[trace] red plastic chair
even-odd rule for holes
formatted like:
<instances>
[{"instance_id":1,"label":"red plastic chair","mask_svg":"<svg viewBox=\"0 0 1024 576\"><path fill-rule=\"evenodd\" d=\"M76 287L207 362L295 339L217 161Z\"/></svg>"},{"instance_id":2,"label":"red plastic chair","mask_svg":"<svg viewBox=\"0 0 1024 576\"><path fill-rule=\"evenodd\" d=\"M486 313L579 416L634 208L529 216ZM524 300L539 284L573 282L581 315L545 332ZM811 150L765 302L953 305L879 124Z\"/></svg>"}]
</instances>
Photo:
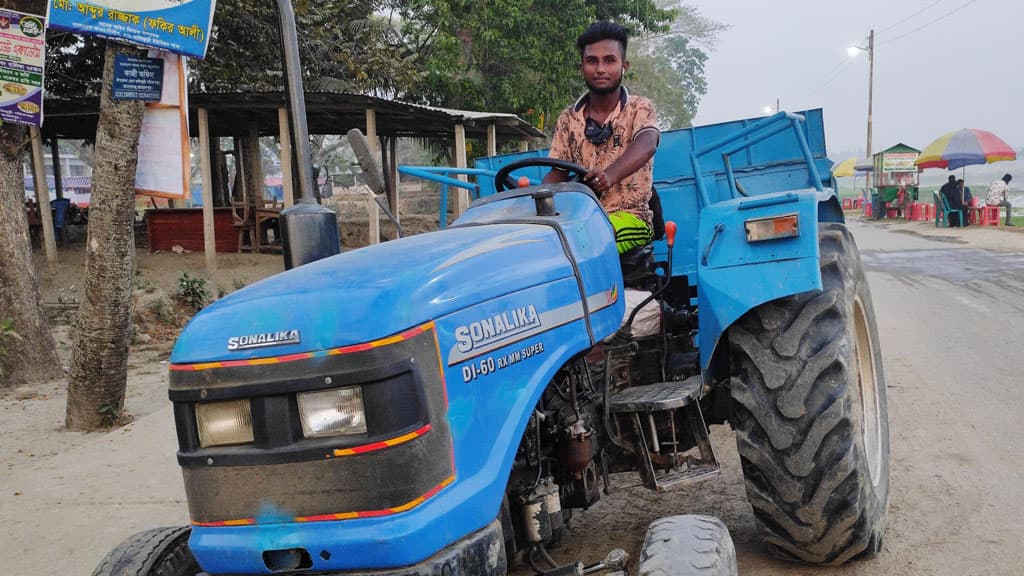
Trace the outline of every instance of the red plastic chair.
<instances>
[{"instance_id":1,"label":"red plastic chair","mask_svg":"<svg viewBox=\"0 0 1024 576\"><path fill-rule=\"evenodd\" d=\"M996 205L983 205L981 210L980 217L980 226L1000 226L1000 206Z\"/></svg>"},{"instance_id":2,"label":"red plastic chair","mask_svg":"<svg viewBox=\"0 0 1024 576\"><path fill-rule=\"evenodd\" d=\"M842 206L843 210L852 210L853 208L853 199L851 198L843 198L842 201Z\"/></svg>"}]
</instances>

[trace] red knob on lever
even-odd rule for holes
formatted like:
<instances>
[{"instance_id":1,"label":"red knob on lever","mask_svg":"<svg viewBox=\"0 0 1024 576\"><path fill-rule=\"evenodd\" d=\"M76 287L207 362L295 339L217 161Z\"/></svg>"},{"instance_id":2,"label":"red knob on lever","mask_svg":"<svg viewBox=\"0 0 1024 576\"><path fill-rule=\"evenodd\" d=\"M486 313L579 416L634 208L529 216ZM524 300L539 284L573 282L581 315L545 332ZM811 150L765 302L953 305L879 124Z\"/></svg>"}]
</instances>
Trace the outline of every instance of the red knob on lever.
<instances>
[{"instance_id":1,"label":"red knob on lever","mask_svg":"<svg viewBox=\"0 0 1024 576\"><path fill-rule=\"evenodd\" d=\"M520 176L517 180L517 186L520 188L524 188L530 186L530 179L526 176Z\"/></svg>"},{"instance_id":2,"label":"red knob on lever","mask_svg":"<svg viewBox=\"0 0 1024 576\"><path fill-rule=\"evenodd\" d=\"M666 221L665 224L665 229L667 244L670 247L674 246L675 237L677 230L677 224L673 221Z\"/></svg>"}]
</instances>

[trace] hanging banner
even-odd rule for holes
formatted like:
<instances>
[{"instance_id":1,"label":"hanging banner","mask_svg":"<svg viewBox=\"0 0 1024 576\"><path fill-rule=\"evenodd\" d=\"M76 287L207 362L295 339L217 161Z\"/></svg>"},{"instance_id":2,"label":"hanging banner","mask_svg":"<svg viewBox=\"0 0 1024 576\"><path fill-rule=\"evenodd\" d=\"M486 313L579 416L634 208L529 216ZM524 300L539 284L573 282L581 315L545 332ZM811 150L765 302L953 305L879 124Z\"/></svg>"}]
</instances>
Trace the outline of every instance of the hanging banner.
<instances>
[{"instance_id":1,"label":"hanging banner","mask_svg":"<svg viewBox=\"0 0 1024 576\"><path fill-rule=\"evenodd\" d=\"M147 104L144 112L138 148L138 161L135 180L136 194L178 199L184 199L189 190L190 164L187 113L188 108L185 80L185 59L175 54L164 54L162 90L160 102Z\"/></svg>"},{"instance_id":2,"label":"hanging banner","mask_svg":"<svg viewBox=\"0 0 1024 576\"><path fill-rule=\"evenodd\" d=\"M95 35L202 59L205 55L215 7L215 0L92 0L88 2L80 0L49 0L47 17L50 27L87 35Z\"/></svg>"},{"instance_id":3,"label":"hanging banner","mask_svg":"<svg viewBox=\"0 0 1024 576\"><path fill-rule=\"evenodd\" d=\"M43 108L43 72L45 57L45 18L0 8L0 122L10 122L38 126L42 126Z\"/></svg>"}]
</instances>

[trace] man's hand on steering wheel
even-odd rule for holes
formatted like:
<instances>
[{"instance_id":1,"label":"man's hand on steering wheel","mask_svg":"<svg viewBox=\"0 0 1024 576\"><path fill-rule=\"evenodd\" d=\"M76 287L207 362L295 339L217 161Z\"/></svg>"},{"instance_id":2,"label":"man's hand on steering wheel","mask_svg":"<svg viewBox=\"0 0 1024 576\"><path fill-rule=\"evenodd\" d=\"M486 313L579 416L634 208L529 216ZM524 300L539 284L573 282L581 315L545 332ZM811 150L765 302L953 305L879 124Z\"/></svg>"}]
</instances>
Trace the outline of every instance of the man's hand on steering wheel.
<instances>
[{"instance_id":1,"label":"man's hand on steering wheel","mask_svg":"<svg viewBox=\"0 0 1024 576\"><path fill-rule=\"evenodd\" d=\"M574 181L581 182L589 186L595 193L599 197L609 184L605 184L605 186L601 191L594 187L599 185L593 178L589 181L585 178L592 173L603 173L603 171L590 171L584 167L568 161L551 158L527 158L509 164L499 169L495 175L495 186L497 193L516 188L516 181L509 175L514 171L522 168L538 166L550 167L562 171L566 176L565 181Z\"/></svg>"},{"instance_id":2,"label":"man's hand on steering wheel","mask_svg":"<svg viewBox=\"0 0 1024 576\"><path fill-rule=\"evenodd\" d=\"M592 189L598 197L601 197L605 192L611 188L614 183L604 169L590 169L583 177L582 181Z\"/></svg>"}]
</instances>

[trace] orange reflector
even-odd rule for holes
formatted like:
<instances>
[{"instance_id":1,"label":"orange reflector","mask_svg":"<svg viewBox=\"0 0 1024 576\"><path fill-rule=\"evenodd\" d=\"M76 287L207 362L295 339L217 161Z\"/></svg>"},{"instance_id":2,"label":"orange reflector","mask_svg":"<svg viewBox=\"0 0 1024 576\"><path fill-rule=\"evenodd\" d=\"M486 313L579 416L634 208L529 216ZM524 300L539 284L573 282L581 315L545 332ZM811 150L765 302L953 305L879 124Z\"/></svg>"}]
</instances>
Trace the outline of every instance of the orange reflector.
<instances>
[{"instance_id":1,"label":"orange reflector","mask_svg":"<svg viewBox=\"0 0 1024 576\"><path fill-rule=\"evenodd\" d=\"M799 236L798 213L789 214L749 220L745 222L746 237L748 242L754 242Z\"/></svg>"},{"instance_id":2,"label":"orange reflector","mask_svg":"<svg viewBox=\"0 0 1024 576\"><path fill-rule=\"evenodd\" d=\"M517 186L521 188L530 187L530 179L526 176L520 176L517 181Z\"/></svg>"}]
</instances>

